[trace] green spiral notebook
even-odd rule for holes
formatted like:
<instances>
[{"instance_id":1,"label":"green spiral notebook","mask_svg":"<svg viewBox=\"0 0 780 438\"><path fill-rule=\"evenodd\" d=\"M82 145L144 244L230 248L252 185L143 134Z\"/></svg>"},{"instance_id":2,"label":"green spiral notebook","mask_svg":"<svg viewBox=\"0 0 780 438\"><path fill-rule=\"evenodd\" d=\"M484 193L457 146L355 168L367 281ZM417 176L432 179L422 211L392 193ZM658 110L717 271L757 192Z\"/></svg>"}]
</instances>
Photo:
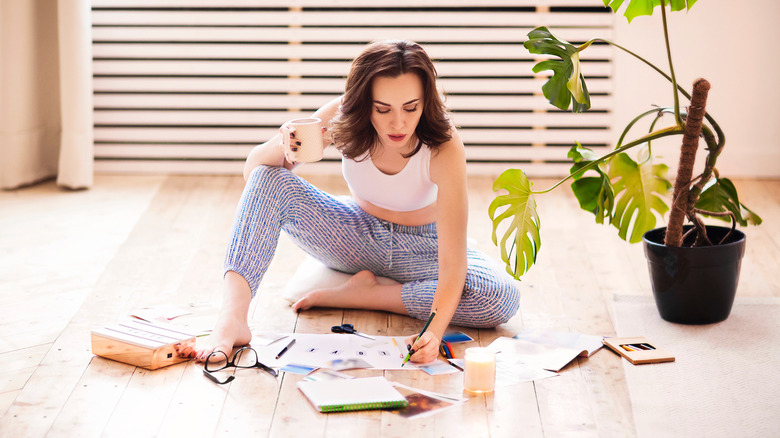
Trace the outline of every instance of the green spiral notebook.
<instances>
[{"instance_id":1,"label":"green spiral notebook","mask_svg":"<svg viewBox=\"0 0 780 438\"><path fill-rule=\"evenodd\" d=\"M390 409L407 407L408 403L404 397L385 377L375 377L317 381L302 381L298 383L298 388L309 400L316 409L321 412L337 412L374 409Z\"/></svg>"}]
</instances>

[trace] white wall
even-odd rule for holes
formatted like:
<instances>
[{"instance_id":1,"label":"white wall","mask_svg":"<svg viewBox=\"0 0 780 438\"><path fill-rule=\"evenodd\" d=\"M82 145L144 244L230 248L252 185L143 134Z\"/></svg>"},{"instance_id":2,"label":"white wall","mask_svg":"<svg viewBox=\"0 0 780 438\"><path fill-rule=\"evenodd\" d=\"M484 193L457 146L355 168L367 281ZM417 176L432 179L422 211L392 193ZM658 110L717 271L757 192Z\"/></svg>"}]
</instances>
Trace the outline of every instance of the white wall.
<instances>
[{"instance_id":1,"label":"white wall","mask_svg":"<svg viewBox=\"0 0 780 438\"><path fill-rule=\"evenodd\" d=\"M712 82L707 109L723 128L727 141L717 166L722 175L733 177L780 177L780 87L777 80L780 75L780 60L777 55L777 48L780 43L780 2L773 0L736 1L730 0L699 0L690 11L668 14L673 59L679 83L689 90L695 78L702 77ZM671 84L633 58L618 51L615 63L615 127L618 135L627 122L653 104L672 106ZM615 42L640 54L668 72L663 41L660 10L652 16L635 18L630 25L623 16L616 16ZM654 149L655 153L675 157L669 167L676 168L676 153L681 140L677 138Z\"/></svg>"}]
</instances>

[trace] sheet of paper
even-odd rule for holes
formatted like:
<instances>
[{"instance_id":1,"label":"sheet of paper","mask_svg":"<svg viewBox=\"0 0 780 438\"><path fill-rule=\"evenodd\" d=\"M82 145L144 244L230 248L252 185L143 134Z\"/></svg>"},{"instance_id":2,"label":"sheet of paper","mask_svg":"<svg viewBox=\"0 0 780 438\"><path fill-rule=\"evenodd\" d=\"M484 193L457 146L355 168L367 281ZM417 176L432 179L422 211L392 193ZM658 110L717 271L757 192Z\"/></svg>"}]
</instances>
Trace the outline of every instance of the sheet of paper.
<instances>
[{"instance_id":1,"label":"sheet of paper","mask_svg":"<svg viewBox=\"0 0 780 438\"><path fill-rule=\"evenodd\" d=\"M570 348L561 347L554 345L536 343L523 340L505 337L499 337L487 347L490 349L501 354L516 356L515 360L523 362L529 366L557 372L559 371L580 354L581 351Z\"/></svg>"},{"instance_id":2,"label":"sheet of paper","mask_svg":"<svg viewBox=\"0 0 780 438\"><path fill-rule=\"evenodd\" d=\"M397 382L391 382L407 400L410 404L406 408L390 411L407 419L418 418L433 415L439 412L443 409L467 402L469 399L426 391L401 384Z\"/></svg>"},{"instance_id":3,"label":"sheet of paper","mask_svg":"<svg viewBox=\"0 0 780 438\"><path fill-rule=\"evenodd\" d=\"M575 333L548 331L533 329L520 332L513 338L536 343L555 345L561 347L574 349L580 351L579 357L589 357L603 347L603 336L598 336Z\"/></svg>"},{"instance_id":4,"label":"sheet of paper","mask_svg":"<svg viewBox=\"0 0 780 438\"><path fill-rule=\"evenodd\" d=\"M286 335L276 334L253 334L252 339L252 345L255 349L259 346L267 346L277 342L287 337Z\"/></svg>"},{"instance_id":5,"label":"sheet of paper","mask_svg":"<svg viewBox=\"0 0 780 438\"><path fill-rule=\"evenodd\" d=\"M393 370L406 369L417 369L416 365L410 362L402 367L403 358L397 345L399 340L403 341L403 337L396 337L396 344L393 343L393 337L387 336L376 336L374 341L350 334L315 334L285 333L285 340L294 338L297 342L278 360L274 358L286 344L277 342L269 345L252 345L258 353L260 361L268 366L277 368L292 363L321 368L327 368L332 361L336 360L345 361L351 359L359 359L369 364L372 368Z\"/></svg>"},{"instance_id":6,"label":"sheet of paper","mask_svg":"<svg viewBox=\"0 0 780 438\"><path fill-rule=\"evenodd\" d=\"M514 355L503 353L496 354L496 387L505 386L552 377L559 376L557 373L529 365L521 360L523 359Z\"/></svg>"},{"instance_id":7,"label":"sheet of paper","mask_svg":"<svg viewBox=\"0 0 780 438\"><path fill-rule=\"evenodd\" d=\"M178 317L191 314L191 310L184 307L185 306L171 305L161 305L159 306L155 306L143 308L132 312L130 316L149 322L168 322Z\"/></svg>"},{"instance_id":8,"label":"sheet of paper","mask_svg":"<svg viewBox=\"0 0 780 438\"><path fill-rule=\"evenodd\" d=\"M449 374L460 372L460 371L448 363L440 360L436 360L431 363L422 365L418 365L418 368L421 369L430 375L434 375Z\"/></svg>"}]
</instances>

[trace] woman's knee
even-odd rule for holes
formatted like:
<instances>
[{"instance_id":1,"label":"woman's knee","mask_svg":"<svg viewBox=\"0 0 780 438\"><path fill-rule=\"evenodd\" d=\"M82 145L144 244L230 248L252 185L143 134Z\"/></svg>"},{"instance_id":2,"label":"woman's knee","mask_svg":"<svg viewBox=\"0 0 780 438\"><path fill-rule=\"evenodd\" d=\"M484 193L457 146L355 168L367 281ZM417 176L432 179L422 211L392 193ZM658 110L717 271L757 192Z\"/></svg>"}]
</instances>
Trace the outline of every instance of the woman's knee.
<instances>
[{"instance_id":1,"label":"woman's knee","mask_svg":"<svg viewBox=\"0 0 780 438\"><path fill-rule=\"evenodd\" d=\"M254 186L258 186L267 185L271 183L284 181L296 176L286 168L275 166L259 165L251 171L248 181L247 179L247 185Z\"/></svg>"},{"instance_id":2,"label":"woman's knee","mask_svg":"<svg viewBox=\"0 0 780 438\"><path fill-rule=\"evenodd\" d=\"M479 309L477 313L474 326L480 328L491 328L507 322L514 317L519 309L520 295L519 285L515 281L505 280L494 282L489 290L481 291L477 292L473 297Z\"/></svg>"}]
</instances>

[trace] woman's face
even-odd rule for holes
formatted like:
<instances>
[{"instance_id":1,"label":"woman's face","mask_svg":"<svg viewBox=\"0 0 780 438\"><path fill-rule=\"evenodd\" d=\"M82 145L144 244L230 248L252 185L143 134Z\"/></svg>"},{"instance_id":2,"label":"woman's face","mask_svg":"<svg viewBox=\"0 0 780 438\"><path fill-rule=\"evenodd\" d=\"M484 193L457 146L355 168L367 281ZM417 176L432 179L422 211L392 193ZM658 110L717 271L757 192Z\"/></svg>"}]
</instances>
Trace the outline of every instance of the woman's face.
<instances>
[{"instance_id":1,"label":"woman's face","mask_svg":"<svg viewBox=\"0 0 780 438\"><path fill-rule=\"evenodd\" d=\"M421 79L415 73L407 73L396 77L381 76L374 78L372 85L372 103L371 122L378 135L380 145L387 150L396 150L401 153L407 153L414 149L417 140L415 134L423 109L423 87Z\"/></svg>"}]
</instances>

